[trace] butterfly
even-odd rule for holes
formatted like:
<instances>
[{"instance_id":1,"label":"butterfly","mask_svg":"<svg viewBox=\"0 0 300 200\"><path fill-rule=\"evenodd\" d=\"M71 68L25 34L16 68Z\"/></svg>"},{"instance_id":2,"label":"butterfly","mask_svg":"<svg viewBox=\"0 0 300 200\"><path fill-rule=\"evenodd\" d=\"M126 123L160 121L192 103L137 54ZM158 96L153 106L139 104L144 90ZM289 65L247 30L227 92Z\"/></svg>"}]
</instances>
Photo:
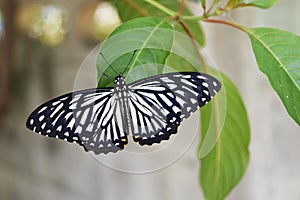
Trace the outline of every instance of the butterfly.
<instances>
[{"instance_id":1,"label":"butterfly","mask_svg":"<svg viewBox=\"0 0 300 200\"><path fill-rule=\"evenodd\" d=\"M150 145L169 139L170 135L177 133L180 123L201 107L208 103L217 93L221 88L220 82L215 78L207 74L195 72L173 72L145 78L128 84L125 83L125 79L122 75L118 75L115 80L115 87L107 88L96 88L77 91L62 95L47 102L41 105L33 111L27 120L26 126L31 130L45 136L58 138L73 143L77 143L87 151L91 151L97 154L103 153L116 152L123 149L128 142L128 135L131 134L134 141L142 145Z\"/></svg>"}]
</instances>

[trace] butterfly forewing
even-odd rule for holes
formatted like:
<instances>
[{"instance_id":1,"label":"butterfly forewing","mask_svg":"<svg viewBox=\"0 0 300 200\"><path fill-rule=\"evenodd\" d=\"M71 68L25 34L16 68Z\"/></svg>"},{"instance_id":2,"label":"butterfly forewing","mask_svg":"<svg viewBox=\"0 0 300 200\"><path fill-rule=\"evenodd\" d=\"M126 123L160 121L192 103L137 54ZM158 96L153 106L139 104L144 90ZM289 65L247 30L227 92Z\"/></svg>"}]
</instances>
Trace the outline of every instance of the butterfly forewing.
<instances>
[{"instance_id":1,"label":"butterfly forewing","mask_svg":"<svg viewBox=\"0 0 300 200\"><path fill-rule=\"evenodd\" d=\"M59 138L71 142L75 142L81 145L88 151L93 151L96 153L102 153L115 152L118 150L123 149L125 144L127 144L127 135L122 131L124 127L119 127L119 123L116 116L118 115L117 110L118 101L115 101L113 89L108 88L106 89L88 89L66 94L51 100L38 107L29 117L26 124L28 128L42 135Z\"/></svg>"},{"instance_id":2,"label":"butterfly forewing","mask_svg":"<svg viewBox=\"0 0 300 200\"><path fill-rule=\"evenodd\" d=\"M177 128L182 120L187 118L200 107L208 103L216 94L220 90L221 85L217 79L209 75L195 72L182 72L180 73L169 73L140 80L129 85L131 92L130 96L131 108L130 110L133 117L133 132L134 140L142 144L146 144L150 145L154 143L158 143L162 140L169 139L171 134L177 133ZM147 108L147 112L143 112L140 108Z\"/></svg>"}]
</instances>

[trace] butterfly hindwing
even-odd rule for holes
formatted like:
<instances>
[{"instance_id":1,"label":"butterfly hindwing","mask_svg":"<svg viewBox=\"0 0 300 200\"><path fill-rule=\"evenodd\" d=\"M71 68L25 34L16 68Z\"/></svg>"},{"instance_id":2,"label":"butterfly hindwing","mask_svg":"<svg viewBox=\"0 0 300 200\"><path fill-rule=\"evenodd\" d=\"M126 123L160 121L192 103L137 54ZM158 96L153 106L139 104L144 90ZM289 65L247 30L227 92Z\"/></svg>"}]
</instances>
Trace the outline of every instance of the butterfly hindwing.
<instances>
[{"instance_id":1,"label":"butterfly hindwing","mask_svg":"<svg viewBox=\"0 0 300 200\"><path fill-rule=\"evenodd\" d=\"M217 79L209 75L196 72L181 72L179 73L172 73L164 74L143 79L130 84L129 87L131 90L131 101L134 109L130 109L132 113L136 113L134 116L138 117L133 123L133 132L134 140L142 144L146 144L150 145L154 143L158 143L162 140L168 139L171 134L177 133L177 128L182 120L186 119L200 107L208 103L216 94L220 90L221 85ZM143 112L138 108L147 108L147 112ZM138 130L143 130L142 132Z\"/></svg>"},{"instance_id":2,"label":"butterfly hindwing","mask_svg":"<svg viewBox=\"0 0 300 200\"><path fill-rule=\"evenodd\" d=\"M131 129L133 136L134 141L138 142L142 145L146 144L150 145L154 143L158 143L162 140L166 140L169 139L170 135L176 133L181 120L180 119L180 112L179 105L175 98L175 96L172 91L168 88L162 85L159 86L154 84L147 84L138 85L137 87L132 87L132 89L129 93L129 110L132 121L132 127Z\"/></svg>"},{"instance_id":3,"label":"butterfly hindwing","mask_svg":"<svg viewBox=\"0 0 300 200\"><path fill-rule=\"evenodd\" d=\"M49 137L54 137L65 140L69 142L75 142L84 147L86 151L94 151L96 154L101 153L115 152L118 150L123 149L125 144L127 144L127 137L123 131L122 133L122 127L118 127L118 123L116 113L117 102L113 99L113 89L108 88L106 89L88 89L66 94L51 100L38 107L29 117L26 123L27 127L33 131Z\"/></svg>"}]
</instances>

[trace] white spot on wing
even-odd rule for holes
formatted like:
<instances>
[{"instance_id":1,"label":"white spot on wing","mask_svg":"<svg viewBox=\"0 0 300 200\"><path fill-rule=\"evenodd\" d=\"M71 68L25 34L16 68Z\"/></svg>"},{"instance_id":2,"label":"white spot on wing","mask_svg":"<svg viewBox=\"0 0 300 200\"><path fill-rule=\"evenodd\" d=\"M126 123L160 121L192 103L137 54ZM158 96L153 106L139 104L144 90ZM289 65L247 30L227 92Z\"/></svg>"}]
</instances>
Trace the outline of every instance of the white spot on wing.
<instances>
[{"instance_id":1,"label":"white spot on wing","mask_svg":"<svg viewBox=\"0 0 300 200\"><path fill-rule=\"evenodd\" d=\"M38 113L40 113L47 109L47 106L44 106L43 108L38 111Z\"/></svg>"},{"instance_id":2,"label":"white spot on wing","mask_svg":"<svg viewBox=\"0 0 300 200\"><path fill-rule=\"evenodd\" d=\"M181 112L180 111L180 110L177 106L173 106L172 108L175 113Z\"/></svg>"},{"instance_id":3,"label":"white spot on wing","mask_svg":"<svg viewBox=\"0 0 300 200\"><path fill-rule=\"evenodd\" d=\"M64 104L62 103L60 103L59 106L56 107L54 111L50 116L50 118L53 118L55 114L61 110Z\"/></svg>"},{"instance_id":4,"label":"white spot on wing","mask_svg":"<svg viewBox=\"0 0 300 200\"><path fill-rule=\"evenodd\" d=\"M53 106L55 106L60 103L60 99L59 101L53 102L52 103Z\"/></svg>"},{"instance_id":5,"label":"white spot on wing","mask_svg":"<svg viewBox=\"0 0 300 200\"><path fill-rule=\"evenodd\" d=\"M77 126L75 130L75 134L76 133L80 134L82 131L82 127L81 126Z\"/></svg>"},{"instance_id":6,"label":"white spot on wing","mask_svg":"<svg viewBox=\"0 0 300 200\"><path fill-rule=\"evenodd\" d=\"M163 77L160 79L164 82L169 83L174 83L174 81L167 77Z\"/></svg>"},{"instance_id":7,"label":"white spot on wing","mask_svg":"<svg viewBox=\"0 0 300 200\"><path fill-rule=\"evenodd\" d=\"M57 129L55 130L60 131L62 130L62 126L60 124L60 127L59 125Z\"/></svg>"},{"instance_id":8,"label":"white spot on wing","mask_svg":"<svg viewBox=\"0 0 300 200\"><path fill-rule=\"evenodd\" d=\"M186 78L191 78L191 75L184 75L181 77Z\"/></svg>"},{"instance_id":9,"label":"white spot on wing","mask_svg":"<svg viewBox=\"0 0 300 200\"><path fill-rule=\"evenodd\" d=\"M207 88L208 87L208 83L204 82L202 82L202 85Z\"/></svg>"},{"instance_id":10,"label":"white spot on wing","mask_svg":"<svg viewBox=\"0 0 300 200\"><path fill-rule=\"evenodd\" d=\"M40 121L40 122L46 117L43 115L42 116L41 115L39 119Z\"/></svg>"},{"instance_id":11,"label":"white spot on wing","mask_svg":"<svg viewBox=\"0 0 300 200\"><path fill-rule=\"evenodd\" d=\"M208 97L209 93L207 90L203 90L203 91Z\"/></svg>"},{"instance_id":12,"label":"white spot on wing","mask_svg":"<svg viewBox=\"0 0 300 200\"><path fill-rule=\"evenodd\" d=\"M78 140L78 137L73 137L72 139L76 141Z\"/></svg>"},{"instance_id":13,"label":"white spot on wing","mask_svg":"<svg viewBox=\"0 0 300 200\"><path fill-rule=\"evenodd\" d=\"M169 106L172 106L173 104L165 95L161 94L159 94L159 95L164 102Z\"/></svg>"},{"instance_id":14,"label":"white spot on wing","mask_svg":"<svg viewBox=\"0 0 300 200\"><path fill-rule=\"evenodd\" d=\"M181 90L177 90L176 93L181 94L179 95L184 96L184 92Z\"/></svg>"},{"instance_id":15,"label":"white spot on wing","mask_svg":"<svg viewBox=\"0 0 300 200\"><path fill-rule=\"evenodd\" d=\"M207 80L207 78L201 75L199 75L196 77L203 80Z\"/></svg>"},{"instance_id":16,"label":"white spot on wing","mask_svg":"<svg viewBox=\"0 0 300 200\"><path fill-rule=\"evenodd\" d=\"M87 108L84 112L81 118L80 122L81 124L85 124L85 123L87 119L88 114L90 110L90 108Z\"/></svg>"},{"instance_id":17,"label":"white spot on wing","mask_svg":"<svg viewBox=\"0 0 300 200\"><path fill-rule=\"evenodd\" d=\"M200 95L199 94L190 88L189 88L185 86L181 87L187 90L196 96Z\"/></svg>"},{"instance_id":18,"label":"white spot on wing","mask_svg":"<svg viewBox=\"0 0 300 200\"><path fill-rule=\"evenodd\" d=\"M169 89L173 90L173 89L177 88L177 85L175 84L168 84Z\"/></svg>"},{"instance_id":19,"label":"white spot on wing","mask_svg":"<svg viewBox=\"0 0 300 200\"><path fill-rule=\"evenodd\" d=\"M43 124L41 127L43 130L45 128L46 124L46 122L44 123Z\"/></svg>"},{"instance_id":20,"label":"white spot on wing","mask_svg":"<svg viewBox=\"0 0 300 200\"><path fill-rule=\"evenodd\" d=\"M72 104L77 101L78 101L82 94L78 94L74 96L70 102L70 104Z\"/></svg>"},{"instance_id":21,"label":"white spot on wing","mask_svg":"<svg viewBox=\"0 0 300 200\"><path fill-rule=\"evenodd\" d=\"M71 120L67 126L68 127L71 129L72 129L75 123L75 119L74 118L72 119Z\"/></svg>"},{"instance_id":22,"label":"white spot on wing","mask_svg":"<svg viewBox=\"0 0 300 200\"><path fill-rule=\"evenodd\" d=\"M87 126L86 131L92 132L93 130L93 123L91 123Z\"/></svg>"},{"instance_id":23,"label":"white spot on wing","mask_svg":"<svg viewBox=\"0 0 300 200\"><path fill-rule=\"evenodd\" d=\"M191 82L185 79L181 79L181 82L189 86L194 87L196 88L197 86Z\"/></svg>"},{"instance_id":24,"label":"white spot on wing","mask_svg":"<svg viewBox=\"0 0 300 200\"><path fill-rule=\"evenodd\" d=\"M73 103L73 104L70 105L72 106L69 106L69 109L73 110L77 108L77 103Z\"/></svg>"},{"instance_id":25,"label":"white spot on wing","mask_svg":"<svg viewBox=\"0 0 300 200\"><path fill-rule=\"evenodd\" d=\"M194 104L198 103L197 100L196 100L193 98L189 99L191 100L192 104Z\"/></svg>"},{"instance_id":26,"label":"white spot on wing","mask_svg":"<svg viewBox=\"0 0 300 200\"><path fill-rule=\"evenodd\" d=\"M70 112L65 115L65 119L68 120L71 115L74 115L72 114L74 113Z\"/></svg>"}]
</instances>

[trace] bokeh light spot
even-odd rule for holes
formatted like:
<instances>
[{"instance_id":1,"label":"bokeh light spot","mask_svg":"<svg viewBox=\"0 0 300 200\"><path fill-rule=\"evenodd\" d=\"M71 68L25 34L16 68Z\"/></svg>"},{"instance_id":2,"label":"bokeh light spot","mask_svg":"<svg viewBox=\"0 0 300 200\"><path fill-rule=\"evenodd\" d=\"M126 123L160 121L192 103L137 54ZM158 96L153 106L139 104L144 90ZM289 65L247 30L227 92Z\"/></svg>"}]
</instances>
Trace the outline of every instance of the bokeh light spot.
<instances>
[{"instance_id":1,"label":"bokeh light spot","mask_svg":"<svg viewBox=\"0 0 300 200\"><path fill-rule=\"evenodd\" d=\"M4 37L4 21L3 18L2 13L0 10L0 42Z\"/></svg>"},{"instance_id":2,"label":"bokeh light spot","mask_svg":"<svg viewBox=\"0 0 300 200\"><path fill-rule=\"evenodd\" d=\"M60 6L56 5L49 5L31 4L33 5L28 5L21 8L18 14L18 25L19 29L29 35L29 36L38 40L42 43L49 46L55 46L61 43L64 39L66 35L66 22L67 18L65 9Z\"/></svg>"},{"instance_id":3,"label":"bokeh light spot","mask_svg":"<svg viewBox=\"0 0 300 200\"><path fill-rule=\"evenodd\" d=\"M110 3L106 1L99 2L85 2L80 8L77 18L78 23L78 28L82 36L89 41L101 41L105 39L117 26L121 24L121 21L117 12L114 6Z\"/></svg>"},{"instance_id":4,"label":"bokeh light spot","mask_svg":"<svg viewBox=\"0 0 300 200\"><path fill-rule=\"evenodd\" d=\"M94 18L94 24L95 28L96 36L100 38L109 34L121 23L117 12L116 10L110 3L106 2L103 2L99 3L95 11Z\"/></svg>"}]
</instances>

